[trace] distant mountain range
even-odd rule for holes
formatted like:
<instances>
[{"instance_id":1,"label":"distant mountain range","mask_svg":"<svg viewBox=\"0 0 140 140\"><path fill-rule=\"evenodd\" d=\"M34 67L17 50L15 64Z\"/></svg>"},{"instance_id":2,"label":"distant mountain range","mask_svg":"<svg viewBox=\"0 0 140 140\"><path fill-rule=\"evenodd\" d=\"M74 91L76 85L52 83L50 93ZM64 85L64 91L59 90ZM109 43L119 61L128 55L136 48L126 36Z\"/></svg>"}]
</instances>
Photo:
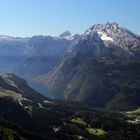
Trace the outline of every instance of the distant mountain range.
<instances>
[{"instance_id":1,"label":"distant mountain range","mask_svg":"<svg viewBox=\"0 0 140 140\"><path fill-rule=\"evenodd\" d=\"M59 63L62 58L65 54L69 47L76 38L78 38L78 35L74 35L64 33L58 37L44 36L36 36L25 38L19 38L7 36L0 36L0 72L11 72L15 73L19 75L26 75L43 74L48 72L49 71Z\"/></svg>"}]
</instances>

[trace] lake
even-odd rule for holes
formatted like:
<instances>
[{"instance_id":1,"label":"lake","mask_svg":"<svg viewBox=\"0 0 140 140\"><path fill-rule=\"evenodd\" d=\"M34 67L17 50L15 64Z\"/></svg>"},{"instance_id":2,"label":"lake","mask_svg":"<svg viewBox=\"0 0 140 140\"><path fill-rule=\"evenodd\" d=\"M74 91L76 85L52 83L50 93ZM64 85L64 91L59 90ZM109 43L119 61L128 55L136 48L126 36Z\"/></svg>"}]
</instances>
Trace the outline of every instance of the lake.
<instances>
[{"instance_id":1,"label":"lake","mask_svg":"<svg viewBox=\"0 0 140 140\"><path fill-rule=\"evenodd\" d=\"M42 94L47 97L54 99L64 99L60 96L59 96L52 94L48 91L48 87L45 85L39 82L35 81L28 81L29 86L38 92Z\"/></svg>"}]
</instances>

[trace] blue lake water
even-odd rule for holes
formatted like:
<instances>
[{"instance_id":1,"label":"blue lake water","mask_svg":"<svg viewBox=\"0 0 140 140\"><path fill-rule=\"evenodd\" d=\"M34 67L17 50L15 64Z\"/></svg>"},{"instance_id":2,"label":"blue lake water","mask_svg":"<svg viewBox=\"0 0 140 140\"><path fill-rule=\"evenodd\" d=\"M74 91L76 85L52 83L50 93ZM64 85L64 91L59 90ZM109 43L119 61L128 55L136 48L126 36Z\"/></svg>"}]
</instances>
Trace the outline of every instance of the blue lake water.
<instances>
[{"instance_id":1,"label":"blue lake water","mask_svg":"<svg viewBox=\"0 0 140 140\"><path fill-rule=\"evenodd\" d=\"M62 99L62 97L61 96L57 96L50 93L49 94L48 87L47 86L42 84L42 83L34 81L28 81L29 86L36 90L38 92L46 96L47 97L54 99Z\"/></svg>"}]
</instances>

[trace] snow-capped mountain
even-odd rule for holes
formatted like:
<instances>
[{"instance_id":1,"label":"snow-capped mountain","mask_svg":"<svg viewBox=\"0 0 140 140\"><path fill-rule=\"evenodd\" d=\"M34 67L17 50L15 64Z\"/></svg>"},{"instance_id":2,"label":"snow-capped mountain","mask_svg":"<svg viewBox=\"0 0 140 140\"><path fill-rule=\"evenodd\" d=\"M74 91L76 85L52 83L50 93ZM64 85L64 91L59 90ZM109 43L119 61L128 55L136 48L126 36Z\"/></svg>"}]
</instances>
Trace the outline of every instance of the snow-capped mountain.
<instances>
[{"instance_id":1,"label":"snow-capped mountain","mask_svg":"<svg viewBox=\"0 0 140 140\"><path fill-rule=\"evenodd\" d=\"M100 37L104 42L106 45L107 47L108 45L109 44L115 44L115 45L120 47L129 52L131 52L135 49L140 46L140 36L136 35L130 31L119 24L117 23L111 23L107 22L106 24L97 24L93 26L87 30L85 32L82 36L83 38L84 39L88 37L93 35L96 31Z\"/></svg>"},{"instance_id":2,"label":"snow-capped mountain","mask_svg":"<svg viewBox=\"0 0 140 140\"><path fill-rule=\"evenodd\" d=\"M82 34L78 40L69 50L60 64L47 75L46 78L44 76L42 81L47 84L50 92L60 95L69 100L73 100L82 102L94 107L101 106L105 106L108 102L112 107L116 106L118 107L120 103L125 104L128 108L131 103L136 101L136 99L140 99L139 92L139 82L140 60L140 37L116 23L108 23L104 24L98 24L93 26L87 30Z\"/></svg>"}]
</instances>

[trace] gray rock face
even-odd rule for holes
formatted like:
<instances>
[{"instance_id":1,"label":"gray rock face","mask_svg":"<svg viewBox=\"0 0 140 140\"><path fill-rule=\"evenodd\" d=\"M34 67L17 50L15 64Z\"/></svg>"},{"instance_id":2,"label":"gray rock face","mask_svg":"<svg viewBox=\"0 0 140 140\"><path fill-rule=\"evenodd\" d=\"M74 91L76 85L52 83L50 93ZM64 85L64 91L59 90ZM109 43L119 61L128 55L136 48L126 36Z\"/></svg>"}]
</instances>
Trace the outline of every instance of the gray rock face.
<instances>
[{"instance_id":1,"label":"gray rock face","mask_svg":"<svg viewBox=\"0 0 140 140\"><path fill-rule=\"evenodd\" d=\"M47 83L49 90L53 93L63 95L66 99L79 101L87 104L91 106L105 106L107 102L109 107L117 106L115 107L119 109L119 103L126 105L129 109L131 103L136 101L138 103L139 95L138 93L140 90L138 87L137 82L139 82L137 75L139 75L140 65L139 66L140 60L139 46L140 40L138 36L117 24L115 23L108 23L104 25L100 24L95 25L88 30L83 34L81 35L79 39L69 50L59 66L47 75L46 80L44 77L43 82ZM132 88L130 82L134 80ZM134 91L136 94L133 96ZM131 96L134 98L129 98Z\"/></svg>"},{"instance_id":2,"label":"gray rock face","mask_svg":"<svg viewBox=\"0 0 140 140\"><path fill-rule=\"evenodd\" d=\"M131 52L129 53L133 53L134 50L140 47L140 36L136 35L127 29L116 23L111 23L107 22L106 24L98 24L93 26L89 29L83 34L83 38L85 38L87 36L91 36L95 33L93 32L97 32L100 37L106 44L107 46L107 42L109 44L115 44L115 45L120 47L126 51Z\"/></svg>"}]
</instances>

